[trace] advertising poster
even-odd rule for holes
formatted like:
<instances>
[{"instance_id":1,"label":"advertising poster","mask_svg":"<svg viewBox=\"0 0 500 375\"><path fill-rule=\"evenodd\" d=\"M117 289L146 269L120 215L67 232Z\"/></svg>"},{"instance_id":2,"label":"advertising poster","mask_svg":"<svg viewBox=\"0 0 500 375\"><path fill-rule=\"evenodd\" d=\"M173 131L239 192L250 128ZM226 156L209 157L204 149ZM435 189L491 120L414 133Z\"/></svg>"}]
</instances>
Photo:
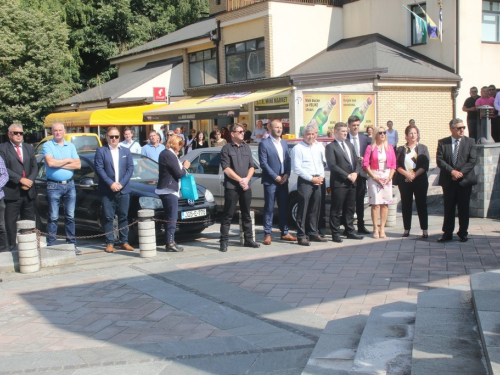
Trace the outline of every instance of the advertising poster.
<instances>
[{"instance_id":1,"label":"advertising poster","mask_svg":"<svg viewBox=\"0 0 500 375\"><path fill-rule=\"evenodd\" d=\"M318 136L327 136L328 130L333 130L334 126L340 119L340 94L322 93L316 93L312 94L304 93L303 98L304 112L304 122L300 128L299 137L302 137L303 128L310 123L318 126Z\"/></svg>"},{"instance_id":2,"label":"advertising poster","mask_svg":"<svg viewBox=\"0 0 500 375\"><path fill-rule=\"evenodd\" d=\"M351 116L358 116L361 120L360 129L359 131L364 133L367 126L371 126L375 127L375 94L342 94L341 98L342 116L344 122L347 123L348 118Z\"/></svg>"}]
</instances>

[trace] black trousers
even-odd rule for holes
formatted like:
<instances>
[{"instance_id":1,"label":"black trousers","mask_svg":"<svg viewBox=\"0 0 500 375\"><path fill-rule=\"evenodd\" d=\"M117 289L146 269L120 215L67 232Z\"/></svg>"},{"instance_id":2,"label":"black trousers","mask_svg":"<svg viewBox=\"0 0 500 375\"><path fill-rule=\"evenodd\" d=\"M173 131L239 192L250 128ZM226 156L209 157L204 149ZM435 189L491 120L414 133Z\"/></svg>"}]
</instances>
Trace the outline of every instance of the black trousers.
<instances>
[{"instance_id":1,"label":"black trousers","mask_svg":"<svg viewBox=\"0 0 500 375\"><path fill-rule=\"evenodd\" d=\"M356 205L355 199L357 190L355 186L349 185L351 186L334 188L332 190L331 202L330 219L329 217L332 236L340 235L339 233L341 222L341 212L344 219L345 230L346 234L350 234L354 232L354 213Z\"/></svg>"},{"instance_id":2,"label":"black trousers","mask_svg":"<svg viewBox=\"0 0 500 375\"><path fill-rule=\"evenodd\" d=\"M442 229L445 235L452 235L455 227L455 211L458 206L459 231L456 233L460 236L468 236L470 198L472 190L472 186L461 186L457 181L452 181L450 186L446 189L443 188L444 212L444 219Z\"/></svg>"},{"instance_id":3,"label":"black trousers","mask_svg":"<svg viewBox=\"0 0 500 375\"><path fill-rule=\"evenodd\" d=\"M178 216L178 196L171 194L163 194L159 196L162 201L163 206L164 210L164 220L167 221L164 226L165 228L165 240L167 246L175 243L175 238L176 224Z\"/></svg>"},{"instance_id":4,"label":"black trousers","mask_svg":"<svg viewBox=\"0 0 500 375\"><path fill-rule=\"evenodd\" d=\"M320 185L313 185L311 182L299 177L297 185L298 199L297 222L297 237L301 239L307 236L318 236L318 226L320 213L321 199L321 189Z\"/></svg>"},{"instance_id":5,"label":"black trousers","mask_svg":"<svg viewBox=\"0 0 500 375\"><path fill-rule=\"evenodd\" d=\"M7 237L8 245L10 249L14 248L16 244L17 230L17 224L16 224L18 220L35 220L34 200L28 197L27 193L22 192L20 198L16 200L5 200L5 224L7 233Z\"/></svg>"},{"instance_id":6,"label":"black trousers","mask_svg":"<svg viewBox=\"0 0 500 375\"><path fill-rule=\"evenodd\" d=\"M424 230L428 230L427 194L429 185L427 176L425 173L423 178L418 178L411 182L405 182L402 176L398 182L398 187L400 192L401 198L402 213L404 229L409 231L411 229L413 197L415 197L415 201L421 229Z\"/></svg>"},{"instance_id":7,"label":"black trousers","mask_svg":"<svg viewBox=\"0 0 500 375\"><path fill-rule=\"evenodd\" d=\"M228 242L229 232L232 219L235 212L237 203L239 203L240 210L242 214L242 223L245 241L253 240L252 227L252 222L250 214L250 210L252 194L251 189L245 191L239 186L235 189L225 189L224 196L225 201L220 230L221 233L220 242Z\"/></svg>"},{"instance_id":8,"label":"black trousers","mask_svg":"<svg viewBox=\"0 0 500 375\"><path fill-rule=\"evenodd\" d=\"M469 132L469 137L474 139L477 143L478 137L478 120L476 119L470 119L472 120L467 120L467 124Z\"/></svg>"}]
</instances>

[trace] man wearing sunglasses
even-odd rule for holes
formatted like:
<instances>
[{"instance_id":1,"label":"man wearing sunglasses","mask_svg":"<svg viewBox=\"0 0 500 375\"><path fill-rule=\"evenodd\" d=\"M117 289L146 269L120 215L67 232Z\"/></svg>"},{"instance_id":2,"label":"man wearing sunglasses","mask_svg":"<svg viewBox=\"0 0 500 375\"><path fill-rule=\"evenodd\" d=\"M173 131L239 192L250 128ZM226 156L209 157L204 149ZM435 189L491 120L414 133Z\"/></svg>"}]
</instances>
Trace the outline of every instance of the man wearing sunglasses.
<instances>
[{"instance_id":1,"label":"man wearing sunglasses","mask_svg":"<svg viewBox=\"0 0 500 375\"><path fill-rule=\"evenodd\" d=\"M96 171L99 177L98 191L101 195L101 199L104 213L104 230L106 234L106 252L110 253L114 252L114 243L113 222L116 213L118 218L119 236L120 244L121 249L133 252L134 248L128 244L128 214L131 188L129 182L134 170L133 159L129 149L125 147L120 147L119 141L120 135L118 128L114 127L110 127L107 131L107 145L101 147L96 151L95 160Z\"/></svg>"},{"instance_id":2,"label":"man wearing sunglasses","mask_svg":"<svg viewBox=\"0 0 500 375\"><path fill-rule=\"evenodd\" d=\"M261 246L254 241L252 230L252 222L250 214L250 208L252 196L251 187L251 179L254 173L255 167L251 150L249 146L243 142L244 136L243 126L237 123L231 126L231 133L232 141L224 146L221 151L221 166L224 172L224 206L221 224L220 251L227 252L230 225L238 202L239 204L242 217L242 222L244 233L244 247L259 248Z\"/></svg>"},{"instance_id":3,"label":"man wearing sunglasses","mask_svg":"<svg viewBox=\"0 0 500 375\"><path fill-rule=\"evenodd\" d=\"M0 145L0 155L4 160L9 179L3 190L5 194L5 222L7 237L8 249L11 251L16 245L17 228L16 223L19 220L35 220L35 214L34 201L36 197L36 193L34 185L34 181L38 173L38 169L35 156L34 150L32 146L23 142L23 127L19 124L12 124L8 130L9 141Z\"/></svg>"},{"instance_id":4,"label":"man wearing sunglasses","mask_svg":"<svg viewBox=\"0 0 500 375\"><path fill-rule=\"evenodd\" d=\"M470 199L473 185L477 184L477 178L474 171L474 167L476 163L476 146L474 140L463 135L466 127L461 119L456 118L450 121L449 128L450 126L451 137L447 137L438 141L438 145L436 157L437 165L440 169L439 184L443 190L444 212L444 219L442 229L443 233L437 242L447 242L452 240L453 233L455 225L455 211L458 207L459 229L457 233L461 242L468 242L469 213Z\"/></svg>"}]
</instances>

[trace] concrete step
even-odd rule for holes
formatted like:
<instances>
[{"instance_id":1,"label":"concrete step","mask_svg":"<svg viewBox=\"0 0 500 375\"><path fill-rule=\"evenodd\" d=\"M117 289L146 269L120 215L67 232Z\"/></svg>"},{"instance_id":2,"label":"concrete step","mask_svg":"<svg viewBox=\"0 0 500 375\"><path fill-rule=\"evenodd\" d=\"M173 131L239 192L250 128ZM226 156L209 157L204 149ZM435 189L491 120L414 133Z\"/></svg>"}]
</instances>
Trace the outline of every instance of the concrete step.
<instances>
[{"instance_id":1,"label":"concrete step","mask_svg":"<svg viewBox=\"0 0 500 375\"><path fill-rule=\"evenodd\" d=\"M52 246L50 248L42 247L40 250L42 268L59 267L61 266L75 264L76 260L74 245L61 244ZM0 273L8 273L19 272L19 258L18 251L17 250L10 252L4 252L0 253Z\"/></svg>"},{"instance_id":2,"label":"concrete step","mask_svg":"<svg viewBox=\"0 0 500 375\"><path fill-rule=\"evenodd\" d=\"M472 306L470 285L464 284L446 288L442 288L420 293L418 298L413 345L411 375L448 374L452 375L467 374L481 375L487 373L481 342L477 330L476 317Z\"/></svg>"},{"instance_id":3,"label":"concrete step","mask_svg":"<svg viewBox=\"0 0 500 375\"><path fill-rule=\"evenodd\" d=\"M305 375L348 375L352 367L357 348L368 317L364 315L358 315L352 317L330 321L325 328L320 337L314 349L302 374Z\"/></svg>"},{"instance_id":4,"label":"concrete step","mask_svg":"<svg viewBox=\"0 0 500 375\"><path fill-rule=\"evenodd\" d=\"M406 301L393 303L376 307L372 309L362 334L354 360L352 369L349 375L360 374L397 374L401 375L410 373L413 331L416 312L416 299L411 299Z\"/></svg>"},{"instance_id":5,"label":"concrete step","mask_svg":"<svg viewBox=\"0 0 500 375\"><path fill-rule=\"evenodd\" d=\"M473 306L477 319L479 333L484 351L487 366L490 374L495 375L500 374L500 269L479 274L472 275L470 279Z\"/></svg>"}]
</instances>

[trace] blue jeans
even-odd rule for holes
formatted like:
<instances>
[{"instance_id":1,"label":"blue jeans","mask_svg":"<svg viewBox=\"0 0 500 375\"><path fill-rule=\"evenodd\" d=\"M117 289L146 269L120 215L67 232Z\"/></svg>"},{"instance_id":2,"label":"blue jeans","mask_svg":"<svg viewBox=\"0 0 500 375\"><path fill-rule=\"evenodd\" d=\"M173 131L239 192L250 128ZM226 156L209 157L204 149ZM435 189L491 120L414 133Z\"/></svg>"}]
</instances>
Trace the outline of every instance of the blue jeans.
<instances>
[{"instance_id":1,"label":"blue jeans","mask_svg":"<svg viewBox=\"0 0 500 375\"><path fill-rule=\"evenodd\" d=\"M74 181L64 184L47 181L47 195L46 197L48 205L47 234L47 246L53 245L56 241L55 235L57 234L59 213L59 208L61 200L63 204L65 220L65 225L66 243L76 244L75 231L75 221L74 216L76 200L76 192L74 184Z\"/></svg>"},{"instance_id":2,"label":"blue jeans","mask_svg":"<svg viewBox=\"0 0 500 375\"><path fill-rule=\"evenodd\" d=\"M124 228L119 231L119 239L121 244L127 244L129 231L128 224L128 217L130 194L123 194L119 193L112 193L103 195L101 200L102 202L104 217L104 231L106 233L106 244L114 244L114 240L113 223L115 214L118 216L118 228Z\"/></svg>"}]
</instances>

